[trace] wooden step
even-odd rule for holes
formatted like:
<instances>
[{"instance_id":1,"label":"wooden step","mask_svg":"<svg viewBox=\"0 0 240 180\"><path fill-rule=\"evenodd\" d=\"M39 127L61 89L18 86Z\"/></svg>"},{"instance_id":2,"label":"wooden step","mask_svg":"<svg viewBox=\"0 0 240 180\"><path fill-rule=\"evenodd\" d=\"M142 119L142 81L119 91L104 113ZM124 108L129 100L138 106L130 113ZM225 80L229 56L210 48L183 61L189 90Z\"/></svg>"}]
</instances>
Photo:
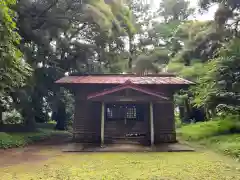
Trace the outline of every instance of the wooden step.
<instances>
[{"instance_id":1,"label":"wooden step","mask_svg":"<svg viewBox=\"0 0 240 180\"><path fill-rule=\"evenodd\" d=\"M146 137L105 137L105 141L110 143L119 144L148 144L148 141Z\"/></svg>"}]
</instances>

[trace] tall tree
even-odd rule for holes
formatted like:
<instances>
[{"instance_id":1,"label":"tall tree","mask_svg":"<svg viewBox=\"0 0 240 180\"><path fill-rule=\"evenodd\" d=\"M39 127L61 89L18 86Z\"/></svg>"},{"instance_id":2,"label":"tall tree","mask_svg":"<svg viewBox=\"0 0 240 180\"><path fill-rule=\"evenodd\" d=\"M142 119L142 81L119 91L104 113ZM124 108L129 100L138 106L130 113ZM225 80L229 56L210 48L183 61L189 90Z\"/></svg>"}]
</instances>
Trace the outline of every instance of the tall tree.
<instances>
[{"instance_id":1,"label":"tall tree","mask_svg":"<svg viewBox=\"0 0 240 180\"><path fill-rule=\"evenodd\" d=\"M203 56L205 60L204 69L204 73L199 77L198 84L192 91L194 95L194 103L198 106L205 106L211 113L213 117L217 112L226 113L239 113L239 96L238 98L239 90L238 86L239 82L239 76L238 78L239 66L236 64L239 60L239 17L240 3L236 0L225 1L211 0L201 0L200 4L203 9L207 10L210 5L214 4L218 4L218 9L215 14L215 18L211 28L212 32L206 35L202 44L205 44L205 46L198 46L200 50L208 56Z\"/></svg>"},{"instance_id":2,"label":"tall tree","mask_svg":"<svg viewBox=\"0 0 240 180\"><path fill-rule=\"evenodd\" d=\"M216 12L214 21L204 22L189 22L186 24L181 25L176 35L181 35L185 39L182 50L173 58L168 66L168 70L177 72L181 75L189 78L197 82L196 86L187 92L191 97L191 105L201 108L204 108L209 116L216 116L217 112L226 113L239 113L239 89L237 88L239 83L238 75L239 68L236 63L238 60L239 55L238 48L239 44L238 40L239 30L238 24L239 14L239 5L238 1L201 0L200 3L201 7L206 10L210 5L218 3L219 7ZM190 34L191 29L195 32Z\"/></svg>"},{"instance_id":3,"label":"tall tree","mask_svg":"<svg viewBox=\"0 0 240 180\"><path fill-rule=\"evenodd\" d=\"M193 14L194 10L193 8L190 8L190 1L182 0L163 0L160 2L159 15L163 17L165 22L176 21L181 21L186 20L189 16Z\"/></svg>"},{"instance_id":4,"label":"tall tree","mask_svg":"<svg viewBox=\"0 0 240 180\"><path fill-rule=\"evenodd\" d=\"M239 38L236 38L225 44L219 51L218 57L210 61L206 66L206 72L204 76L200 77L198 85L193 89L196 97L194 102L199 106L205 106L214 112L218 112L233 113L239 114L240 110L240 96L239 98L240 90L240 78L239 74L240 68L239 64L240 52L239 46L240 42Z\"/></svg>"},{"instance_id":5,"label":"tall tree","mask_svg":"<svg viewBox=\"0 0 240 180\"><path fill-rule=\"evenodd\" d=\"M149 26L147 23L147 28L144 36L140 40L144 48L143 49L142 53L144 53L143 57L145 57L145 63L137 63L137 70L141 69L144 70L144 66L148 64L148 68L152 67L153 72L156 72L156 67L160 71L165 71L165 68L169 61L177 52L183 48L182 38L175 34L178 30L180 25L185 21L187 21L187 18L192 14L193 10L190 6L188 1L164 0L160 2L160 6L156 16L158 20L152 21ZM143 62L142 57L136 59L139 59Z\"/></svg>"},{"instance_id":6,"label":"tall tree","mask_svg":"<svg viewBox=\"0 0 240 180\"><path fill-rule=\"evenodd\" d=\"M102 0L95 1L53 0L36 1L25 0L19 1L15 8L19 15L17 23L22 38L21 43L21 48L25 56L27 61L34 69L33 75L26 86L13 95L15 102L20 102L18 106L25 118L26 122L32 122L26 124L32 124L36 120L40 122L46 121L47 113L46 109L48 109L50 104L59 105L51 102L55 97L59 97L60 92L59 88L53 82L66 74L79 73L92 73L102 71L101 66L105 66L109 62L105 58L111 48L116 52L120 50L122 45L122 41L120 37L125 33L125 27L132 24L128 24L123 27L123 22L128 21L127 11L129 10L118 1L113 1L106 3ZM60 108L50 106L53 111Z\"/></svg>"},{"instance_id":7,"label":"tall tree","mask_svg":"<svg viewBox=\"0 0 240 180\"><path fill-rule=\"evenodd\" d=\"M128 5L130 9L131 15L130 13L131 20L135 27L136 28L127 29L128 51L129 52L128 69L129 72L133 72L133 67L134 61L141 51L142 51L141 46L142 41L141 40L145 35L146 28L151 24L151 20L154 16L155 15L151 12L150 5L144 1L130 0L128 0Z\"/></svg>"},{"instance_id":8,"label":"tall tree","mask_svg":"<svg viewBox=\"0 0 240 180\"><path fill-rule=\"evenodd\" d=\"M9 96L9 92L15 91L15 89L20 87L24 85L26 78L31 74L31 69L23 58L22 54L18 47L19 42L21 38L16 31L17 30L16 25L13 19L17 17L16 13L9 8L9 7L17 3L13 0L2 0L0 3L0 68L1 66L0 73L0 124L2 121L2 114L4 107L3 100L4 102L5 96Z\"/></svg>"}]
</instances>

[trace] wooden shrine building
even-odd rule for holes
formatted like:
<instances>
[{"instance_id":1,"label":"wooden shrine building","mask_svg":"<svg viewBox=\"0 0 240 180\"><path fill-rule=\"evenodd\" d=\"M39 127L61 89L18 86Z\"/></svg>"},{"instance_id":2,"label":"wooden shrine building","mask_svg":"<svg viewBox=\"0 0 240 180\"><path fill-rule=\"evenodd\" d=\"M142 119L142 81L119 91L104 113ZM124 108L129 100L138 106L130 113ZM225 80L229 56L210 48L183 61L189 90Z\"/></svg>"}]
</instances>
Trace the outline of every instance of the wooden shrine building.
<instances>
[{"instance_id":1,"label":"wooden shrine building","mask_svg":"<svg viewBox=\"0 0 240 180\"><path fill-rule=\"evenodd\" d=\"M193 83L187 80L177 77L172 74L162 74L142 76L138 76L133 74L122 75L114 75L110 74L104 75L92 75L72 76L64 77L56 82L57 83L71 89L75 95L75 118L73 124L74 140L80 142L101 143L101 144L113 142L119 140L126 140L137 141L143 143L154 144L166 142L175 142L176 138L174 114L174 104L173 95L179 89L187 87Z\"/></svg>"}]
</instances>

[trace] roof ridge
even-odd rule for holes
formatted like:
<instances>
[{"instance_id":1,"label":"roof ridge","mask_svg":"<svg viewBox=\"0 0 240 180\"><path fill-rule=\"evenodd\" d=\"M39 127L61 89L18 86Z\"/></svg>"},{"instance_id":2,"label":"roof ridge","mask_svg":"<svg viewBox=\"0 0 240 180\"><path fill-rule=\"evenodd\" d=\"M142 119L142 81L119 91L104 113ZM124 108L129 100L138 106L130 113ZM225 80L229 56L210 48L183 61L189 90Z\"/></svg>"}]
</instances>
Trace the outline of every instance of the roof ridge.
<instances>
[{"instance_id":1,"label":"roof ridge","mask_svg":"<svg viewBox=\"0 0 240 180\"><path fill-rule=\"evenodd\" d=\"M193 82L189 81L189 80L178 77L152 77L147 76L149 77L144 76L140 77L134 76L94 76L88 75L90 76L67 76L60 79L56 81L56 83L61 84L143 84L156 84L161 85L159 84L171 85L175 85L173 84L180 85L187 85L196 84Z\"/></svg>"},{"instance_id":2,"label":"roof ridge","mask_svg":"<svg viewBox=\"0 0 240 180\"><path fill-rule=\"evenodd\" d=\"M88 73L76 73L69 75L72 76L79 76L77 77L86 76L112 76L127 77L176 77L176 74L172 73L166 73L150 74L143 75L131 73L127 74L123 74L111 73L101 74L103 73L92 73L94 74Z\"/></svg>"},{"instance_id":3,"label":"roof ridge","mask_svg":"<svg viewBox=\"0 0 240 180\"><path fill-rule=\"evenodd\" d=\"M129 79L125 81L124 84L133 84L133 82Z\"/></svg>"}]
</instances>

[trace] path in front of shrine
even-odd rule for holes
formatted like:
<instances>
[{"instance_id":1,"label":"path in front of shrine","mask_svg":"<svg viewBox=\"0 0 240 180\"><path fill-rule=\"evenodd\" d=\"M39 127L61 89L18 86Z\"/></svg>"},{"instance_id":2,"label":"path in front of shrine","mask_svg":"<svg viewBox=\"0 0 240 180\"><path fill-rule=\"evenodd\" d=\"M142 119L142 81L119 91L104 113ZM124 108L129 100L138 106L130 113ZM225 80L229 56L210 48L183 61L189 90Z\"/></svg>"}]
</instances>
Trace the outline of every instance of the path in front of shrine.
<instances>
[{"instance_id":1,"label":"path in front of shrine","mask_svg":"<svg viewBox=\"0 0 240 180\"><path fill-rule=\"evenodd\" d=\"M62 149L66 147L66 143L61 136L61 139L54 139L26 147L6 150L0 150L1 157L0 160L0 177L5 180L18 179L24 180L29 179L93 179L236 179L236 180L240 179L240 164L232 159L228 157L216 153L206 149L199 149L195 152L133 152L133 149L128 152L70 152L63 152ZM126 145L129 149L129 145Z\"/></svg>"}]
</instances>

